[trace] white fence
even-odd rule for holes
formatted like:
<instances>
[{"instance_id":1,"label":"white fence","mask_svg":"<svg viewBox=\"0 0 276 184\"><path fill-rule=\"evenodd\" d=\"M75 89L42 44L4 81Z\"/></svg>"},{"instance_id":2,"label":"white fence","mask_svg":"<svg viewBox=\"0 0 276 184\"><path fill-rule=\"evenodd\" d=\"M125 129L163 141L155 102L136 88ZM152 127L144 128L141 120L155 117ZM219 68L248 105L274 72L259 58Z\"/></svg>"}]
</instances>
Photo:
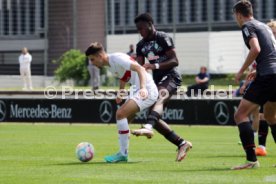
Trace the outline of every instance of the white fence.
<instances>
[{"instance_id":1,"label":"white fence","mask_svg":"<svg viewBox=\"0 0 276 184\"><path fill-rule=\"evenodd\" d=\"M234 73L238 71L244 61L247 51L247 49L244 44L241 32L239 31L223 31L221 32L208 32L186 33L176 33L174 39L175 37L175 43L177 55L179 59L179 70L181 74L193 74L198 73L200 66L208 66L209 72L215 74ZM113 52L127 52L130 44L136 44L141 38L138 33L137 34L119 35L107 35L107 51L112 53Z\"/></svg>"}]
</instances>

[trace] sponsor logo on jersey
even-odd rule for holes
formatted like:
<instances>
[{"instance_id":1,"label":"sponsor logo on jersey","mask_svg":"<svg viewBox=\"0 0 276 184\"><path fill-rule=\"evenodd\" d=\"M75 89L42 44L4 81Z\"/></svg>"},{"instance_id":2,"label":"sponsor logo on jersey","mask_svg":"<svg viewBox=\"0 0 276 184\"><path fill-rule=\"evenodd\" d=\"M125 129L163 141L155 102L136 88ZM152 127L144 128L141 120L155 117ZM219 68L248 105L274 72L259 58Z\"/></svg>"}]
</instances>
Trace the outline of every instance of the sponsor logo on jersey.
<instances>
[{"instance_id":1,"label":"sponsor logo on jersey","mask_svg":"<svg viewBox=\"0 0 276 184\"><path fill-rule=\"evenodd\" d=\"M245 27L243 30L243 31L247 38L250 34L249 33L249 32L248 28Z\"/></svg>"},{"instance_id":2,"label":"sponsor logo on jersey","mask_svg":"<svg viewBox=\"0 0 276 184\"><path fill-rule=\"evenodd\" d=\"M147 58L149 61L155 60L159 59L159 56L154 54L152 51L148 53Z\"/></svg>"}]
</instances>

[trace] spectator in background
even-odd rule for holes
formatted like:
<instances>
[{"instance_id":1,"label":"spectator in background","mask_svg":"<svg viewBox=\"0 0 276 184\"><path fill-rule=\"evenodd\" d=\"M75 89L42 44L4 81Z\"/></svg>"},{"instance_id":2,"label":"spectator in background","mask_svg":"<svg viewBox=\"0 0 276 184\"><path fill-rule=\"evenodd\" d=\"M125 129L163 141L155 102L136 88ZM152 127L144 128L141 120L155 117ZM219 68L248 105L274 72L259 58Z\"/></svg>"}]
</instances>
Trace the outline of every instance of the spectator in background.
<instances>
[{"instance_id":1,"label":"spectator in background","mask_svg":"<svg viewBox=\"0 0 276 184\"><path fill-rule=\"evenodd\" d=\"M22 47L22 52L20 56L19 56L20 74L21 78L22 76L23 84L23 90L32 90L31 70L31 65L32 57L29 53L27 48L25 46L23 49Z\"/></svg>"},{"instance_id":2,"label":"spectator in background","mask_svg":"<svg viewBox=\"0 0 276 184\"><path fill-rule=\"evenodd\" d=\"M127 53L128 55L135 59L136 59L136 54L134 49L134 45L132 44L130 44L129 47L129 51Z\"/></svg>"},{"instance_id":3,"label":"spectator in background","mask_svg":"<svg viewBox=\"0 0 276 184\"><path fill-rule=\"evenodd\" d=\"M201 67L200 68L200 72L195 78L195 80L196 84L189 86L188 87L187 92L187 96L191 96L192 94L192 90L193 92L193 94L198 94L198 93L202 94L207 88L208 90L208 88L210 77L209 73L207 73L207 67L203 66Z\"/></svg>"},{"instance_id":4,"label":"spectator in background","mask_svg":"<svg viewBox=\"0 0 276 184\"><path fill-rule=\"evenodd\" d=\"M89 58L87 56L86 60L87 68L89 72L90 76L90 83L92 87L92 90L98 90L100 85L100 69L90 62Z\"/></svg>"}]
</instances>

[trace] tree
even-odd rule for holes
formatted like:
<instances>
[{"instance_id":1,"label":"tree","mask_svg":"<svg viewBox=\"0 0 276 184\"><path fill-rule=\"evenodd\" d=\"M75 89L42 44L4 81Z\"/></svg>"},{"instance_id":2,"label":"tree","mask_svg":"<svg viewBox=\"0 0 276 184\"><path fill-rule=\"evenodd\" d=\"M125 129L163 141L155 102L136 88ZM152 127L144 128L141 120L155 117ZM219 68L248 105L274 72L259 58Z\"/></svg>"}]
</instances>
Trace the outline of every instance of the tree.
<instances>
[{"instance_id":1,"label":"tree","mask_svg":"<svg viewBox=\"0 0 276 184\"><path fill-rule=\"evenodd\" d=\"M89 79L89 75L85 61L86 57L83 53L78 50L73 49L66 52L61 56L59 60L60 64L56 71L55 70L55 75L56 79L60 82L63 82L69 79L75 80L74 81L77 86L78 85L85 85L88 83Z\"/></svg>"}]
</instances>

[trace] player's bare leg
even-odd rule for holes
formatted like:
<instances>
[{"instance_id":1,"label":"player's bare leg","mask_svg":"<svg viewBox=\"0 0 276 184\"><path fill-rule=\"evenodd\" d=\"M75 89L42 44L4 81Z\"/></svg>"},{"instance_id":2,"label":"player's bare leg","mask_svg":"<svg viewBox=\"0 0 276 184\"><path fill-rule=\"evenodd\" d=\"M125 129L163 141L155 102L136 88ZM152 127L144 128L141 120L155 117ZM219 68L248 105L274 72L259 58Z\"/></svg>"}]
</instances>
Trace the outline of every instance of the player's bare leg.
<instances>
[{"instance_id":1,"label":"player's bare leg","mask_svg":"<svg viewBox=\"0 0 276 184\"><path fill-rule=\"evenodd\" d=\"M259 119L260 121L259 113L259 108L256 108L252 113L252 120L253 118L252 122L252 126L254 133L254 134L258 132L259 126Z\"/></svg>"},{"instance_id":2,"label":"player's bare leg","mask_svg":"<svg viewBox=\"0 0 276 184\"><path fill-rule=\"evenodd\" d=\"M255 151L257 156L265 156L267 155L266 144L267 137L268 133L268 124L266 120L265 121L264 116L263 111L259 113L259 118L260 120L259 125L258 136L258 140L259 144Z\"/></svg>"},{"instance_id":3,"label":"player's bare leg","mask_svg":"<svg viewBox=\"0 0 276 184\"><path fill-rule=\"evenodd\" d=\"M128 157L129 137L129 129L128 122L127 118L130 118L139 111L139 107L138 106L134 100L130 99L119 108L116 113L116 119L119 137L119 144L120 149L118 153L111 155L107 156L104 158L106 162L110 163L123 162L128 161Z\"/></svg>"},{"instance_id":4,"label":"player's bare leg","mask_svg":"<svg viewBox=\"0 0 276 184\"><path fill-rule=\"evenodd\" d=\"M145 136L150 139L151 138L152 138L154 134L153 129L156 123L160 121L158 120L161 119L161 115L163 114L164 104L167 103L171 96L168 90L161 87L159 87L159 97L157 101L151 108L149 111L149 114L147 118L147 123L143 125L142 124L142 128L134 130L131 132L133 135L140 136ZM168 125L165 126L169 127Z\"/></svg>"}]
</instances>

